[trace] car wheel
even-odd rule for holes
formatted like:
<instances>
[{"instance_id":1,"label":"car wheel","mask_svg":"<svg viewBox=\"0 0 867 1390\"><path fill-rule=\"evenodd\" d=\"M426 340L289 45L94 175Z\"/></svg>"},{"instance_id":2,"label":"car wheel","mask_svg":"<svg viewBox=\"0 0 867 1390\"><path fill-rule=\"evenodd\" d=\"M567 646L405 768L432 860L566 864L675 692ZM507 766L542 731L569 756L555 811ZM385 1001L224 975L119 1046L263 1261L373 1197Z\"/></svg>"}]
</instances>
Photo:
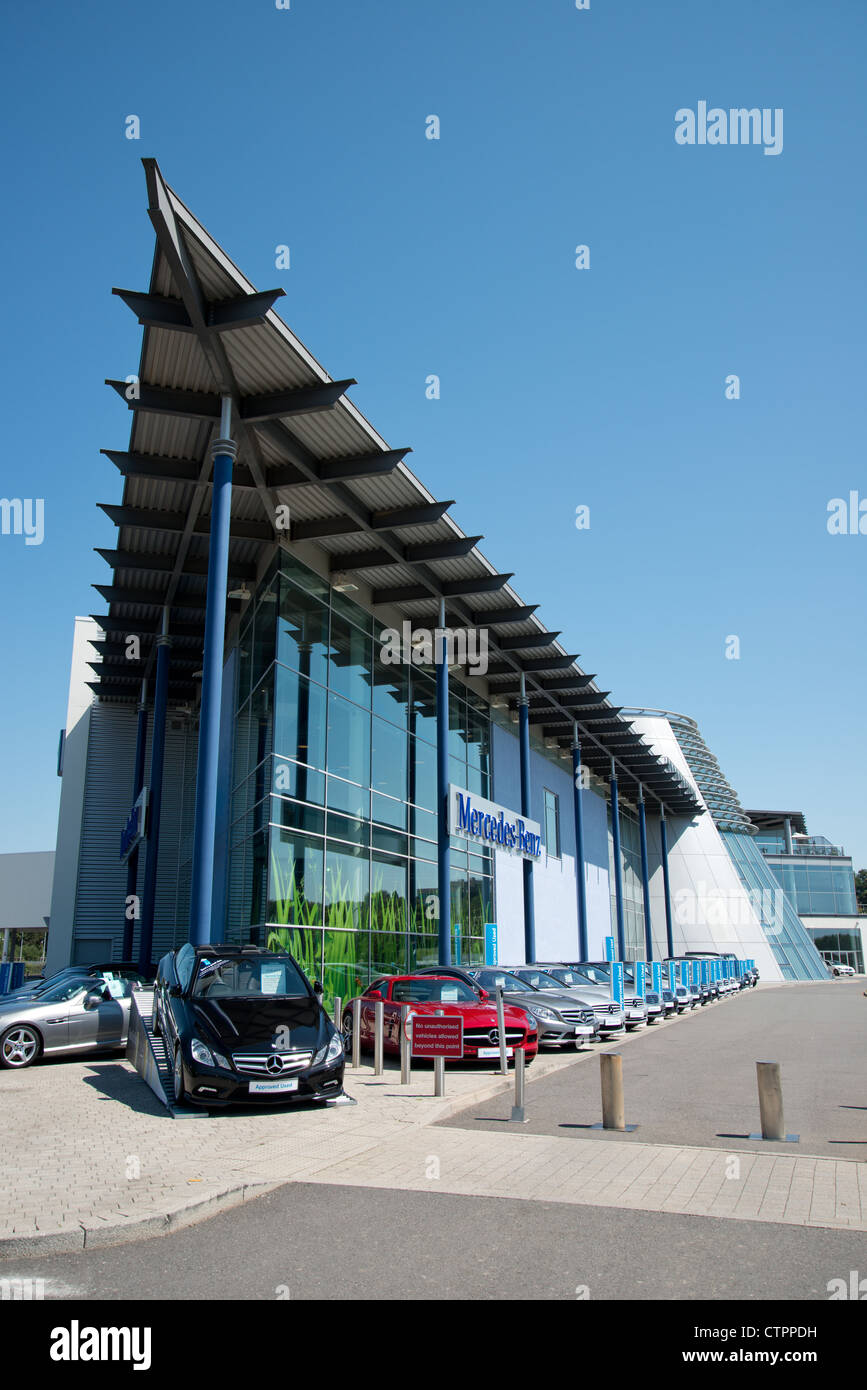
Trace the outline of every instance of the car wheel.
<instances>
[{"instance_id":1,"label":"car wheel","mask_svg":"<svg viewBox=\"0 0 867 1390\"><path fill-rule=\"evenodd\" d=\"M9 1028L0 1039L0 1066L11 1069L21 1069L30 1065L39 1057L42 1044L41 1037L37 1030L27 1025L20 1024Z\"/></svg>"},{"instance_id":2,"label":"car wheel","mask_svg":"<svg viewBox=\"0 0 867 1390\"><path fill-rule=\"evenodd\" d=\"M175 1049L173 1064L173 1090L175 1103L182 1104L185 1098L182 1057L179 1044Z\"/></svg>"},{"instance_id":3,"label":"car wheel","mask_svg":"<svg viewBox=\"0 0 867 1390\"><path fill-rule=\"evenodd\" d=\"M343 1014L342 1025L342 1035L345 1053L351 1056L353 1041L353 1016L351 1012L347 1012Z\"/></svg>"},{"instance_id":4,"label":"car wheel","mask_svg":"<svg viewBox=\"0 0 867 1390\"><path fill-rule=\"evenodd\" d=\"M162 1028L159 1016L159 1009L156 1003L154 1005L152 1017L152 1027L154 1036L161 1037L162 1035Z\"/></svg>"}]
</instances>

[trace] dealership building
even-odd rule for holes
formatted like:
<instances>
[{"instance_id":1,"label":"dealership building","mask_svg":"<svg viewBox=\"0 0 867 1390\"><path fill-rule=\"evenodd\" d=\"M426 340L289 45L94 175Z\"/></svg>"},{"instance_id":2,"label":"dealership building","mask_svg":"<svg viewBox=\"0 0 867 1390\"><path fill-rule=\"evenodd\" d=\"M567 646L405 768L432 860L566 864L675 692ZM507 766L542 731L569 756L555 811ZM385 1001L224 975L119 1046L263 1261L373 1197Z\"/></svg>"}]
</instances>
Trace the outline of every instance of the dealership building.
<instances>
[{"instance_id":1,"label":"dealership building","mask_svg":"<svg viewBox=\"0 0 867 1390\"><path fill-rule=\"evenodd\" d=\"M274 311L280 290L258 292L146 159L148 211L157 238L149 289L114 291L143 326L137 378L109 383L131 415L128 447L106 450L107 489L120 499L100 504L118 531L113 549L98 549L105 613L76 619L67 718L59 759L62 787L47 966L98 958L154 960L182 940L253 942L289 947L329 995L350 996L373 975L430 963L600 958L611 936L621 959L657 959L701 949L755 959L764 979L827 979L817 948L760 842L761 828L743 811L692 720L672 712L617 706L518 590L516 576L492 563L405 461L408 449L389 446L347 395L354 381L332 379Z\"/></svg>"}]
</instances>

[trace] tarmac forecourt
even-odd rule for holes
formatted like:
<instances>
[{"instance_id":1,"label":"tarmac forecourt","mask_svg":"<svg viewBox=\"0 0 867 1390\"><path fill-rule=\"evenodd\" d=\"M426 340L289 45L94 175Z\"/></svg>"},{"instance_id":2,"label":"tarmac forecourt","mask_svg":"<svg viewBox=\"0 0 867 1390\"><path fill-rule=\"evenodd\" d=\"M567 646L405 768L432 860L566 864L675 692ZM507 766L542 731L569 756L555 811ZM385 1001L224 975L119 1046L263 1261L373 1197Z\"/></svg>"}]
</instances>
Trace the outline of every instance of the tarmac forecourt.
<instances>
[{"instance_id":1,"label":"tarmac forecourt","mask_svg":"<svg viewBox=\"0 0 867 1390\"><path fill-rule=\"evenodd\" d=\"M628 1111L631 1080L666 1040L698 1050L713 1021L741 1011L753 1061L751 1024L779 996L793 1012L829 988L844 1008L843 990L861 996L860 982L823 984L769 985L584 1052L540 1054L527 1074L527 1125L478 1124L477 1108L511 1104L514 1082L482 1068L448 1068L445 1099L433 1097L433 1069L416 1065L410 1084L401 1086L396 1065L377 1078L370 1064L347 1072L346 1089L357 1105L190 1116L190 1122L173 1122L128 1062L112 1058L48 1063L0 1078L0 1094L6 1102L0 1156L7 1179L0 1211L0 1257L81 1250L168 1233L294 1181L454 1193L695 1214L856 1230L867 1230L867 1170L862 1162L802 1152L806 1145L765 1145L736 1140L678 1143L675 1133L662 1143L649 1122L632 1135L592 1134L580 1127L599 1120L598 1051L622 1051ZM531 1132L548 1087L568 1085L570 1098L563 1122L577 1127L557 1133ZM757 1104L754 1088L744 1093L742 1132L754 1127ZM758 1024L765 1055L774 1040ZM732 1056L718 1049L718 1065L731 1067ZM438 1156L437 1176L429 1173L432 1149Z\"/></svg>"}]
</instances>

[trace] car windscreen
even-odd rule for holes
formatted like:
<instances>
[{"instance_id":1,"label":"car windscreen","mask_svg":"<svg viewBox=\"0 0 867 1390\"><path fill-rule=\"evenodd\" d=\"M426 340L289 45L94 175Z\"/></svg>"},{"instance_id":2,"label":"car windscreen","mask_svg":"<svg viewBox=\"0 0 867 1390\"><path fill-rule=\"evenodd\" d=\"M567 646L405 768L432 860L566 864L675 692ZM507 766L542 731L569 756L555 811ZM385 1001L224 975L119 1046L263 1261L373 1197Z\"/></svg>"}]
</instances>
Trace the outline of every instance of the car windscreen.
<instances>
[{"instance_id":1,"label":"car windscreen","mask_svg":"<svg viewBox=\"0 0 867 1390\"><path fill-rule=\"evenodd\" d=\"M289 997L310 997L309 987L292 959L288 957L255 958L233 957L201 957L194 979L191 992L193 998L242 997L248 998Z\"/></svg>"},{"instance_id":2,"label":"car windscreen","mask_svg":"<svg viewBox=\"0 0 867 1390\"><path fill-rule=\"evenodd\" d=\"M471 972L472 976L482 988L491 993L495 992L499 988L506 991L528 992L528 987L527 983L514 974L509 972L492 970L478 970Z\"/></svg>"},{"instance_id":3,"label":"car windscreen","mask_svg":"<svg viewBox=\"0 0 867 1390\"><path fill-rule=\"evenodd\" d=\"M584 986L597 983L591 976L567 967L552 968L549 973L562 984L571 987Z\"/></svg>"},{"instance_id":4,"label":"car windscreen","mask_svg":"<svg viewBox=\"0 0 867 1390\"><path fill-rule=\"evenodd\" d=\"M581 973L586 976L589 981L602 986L608 986L610 979L609 972L602 967L590 964L580 966Z\"/></svg>"},{"instance_id":5,"label":"car windscreen","mask_svg":"<svg viewBox=\"0 0 867 1390\"><path fill-rule=\"evenodd\" d=\"M54 1003L67 1001L90 987L95 988L99 987L91 976L84 977L63 979L40 993L33 1003Z\"/></svg>"},{"instance_id":6,"label":"car windscreen","mask_svg":"<svg viewBox=\"0 0 867 1390\"><path fill-rule=\"evenodd\" d=\"M462 981L454 979L421 978L409 980L398 980L392 985L391 998L393 1002L423 1002L468 1003L478 1002L478 997L470 986Z\"/></svg>"},{"instance_id":7,"label":"car windscreen","mask_svg":"<svg viewBox=\"0 0 867 1390\"><path fill-rule=\"evenodd\" d=\"M546 972L535 970L520 970L515 972L520 978L531 985L535 990L558 990L562 988L561 982Z\"/></svg>"}]
</instances>

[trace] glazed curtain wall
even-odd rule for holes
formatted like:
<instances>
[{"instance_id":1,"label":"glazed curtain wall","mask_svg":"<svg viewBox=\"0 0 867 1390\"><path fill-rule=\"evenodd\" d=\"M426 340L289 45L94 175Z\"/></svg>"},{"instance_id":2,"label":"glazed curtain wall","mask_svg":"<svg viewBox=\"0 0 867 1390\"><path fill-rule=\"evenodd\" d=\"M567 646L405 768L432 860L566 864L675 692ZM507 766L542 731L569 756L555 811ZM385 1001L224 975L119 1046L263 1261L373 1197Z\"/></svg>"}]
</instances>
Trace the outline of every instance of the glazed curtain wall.
<instances>
[{"instance_id":1,"label":"glazed curtain wall","mask_svg":"<svg viewBox=\"0 0 867 1390\"><path fill-rule=\"evenodd\" d=\"M620 829L623 895L624 931L627 960L644 960L646 953L644 934L644 901L641 865L640 838L638 820L621 800L620 805ZM609 847L609 869L611 934L616 936L616 901L614 867L614 848L610 801L608 805Z\"/></svg>"},{"instance_id":2,"label":"glazed curtain wall","mask_svg":"<svg viewBox=\"0 0 867 1390\"><path fill-rule=\"evenodd\" d=\"M231 939L247 940L258 931L260 940L290 947L312 978L321 978L328 998L353 996L374 975L436 962L438 928L436 778L436 700L433 668L381 663L378 625L366 612L282 551L276 569L263 585L239 640L239 682L234 760L228 930ZM455 925L454 959L482 961L485 922L495 921L491 853L467 854L464 841L452 841L452 920ZM490 729L484 704L457 684L450 697L450 779L484 797L490 796Z\"/></svg>"}]
</instances>

